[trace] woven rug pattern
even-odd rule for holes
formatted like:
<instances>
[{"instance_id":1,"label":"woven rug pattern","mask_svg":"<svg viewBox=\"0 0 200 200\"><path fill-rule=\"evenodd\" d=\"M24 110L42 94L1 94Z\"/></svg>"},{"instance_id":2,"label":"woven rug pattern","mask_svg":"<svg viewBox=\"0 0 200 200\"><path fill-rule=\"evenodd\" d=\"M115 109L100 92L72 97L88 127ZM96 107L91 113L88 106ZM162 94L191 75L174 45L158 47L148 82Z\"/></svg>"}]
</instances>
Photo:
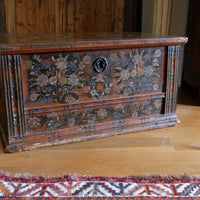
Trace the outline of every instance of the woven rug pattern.
<instances>
[{"instance_id":1,"label":"woven rug pattern","mask_svg":"<svg viewBox=\"0 0 200 200\"><path fill-rule=\"evenodd\" d=\"M61 178L28 177L11 177L4 174L0 174L0 199L22 199L20 200L28 199L43 200L48 199L55 200L61 199L80 200L84 199L91 200L109 200L138 199L149 200L160 199L158 200L178 199L182 200L187 199L193 199L200 200L200 178L182 177L87 177L65 176Z\"/></svg>"}]
</instances>

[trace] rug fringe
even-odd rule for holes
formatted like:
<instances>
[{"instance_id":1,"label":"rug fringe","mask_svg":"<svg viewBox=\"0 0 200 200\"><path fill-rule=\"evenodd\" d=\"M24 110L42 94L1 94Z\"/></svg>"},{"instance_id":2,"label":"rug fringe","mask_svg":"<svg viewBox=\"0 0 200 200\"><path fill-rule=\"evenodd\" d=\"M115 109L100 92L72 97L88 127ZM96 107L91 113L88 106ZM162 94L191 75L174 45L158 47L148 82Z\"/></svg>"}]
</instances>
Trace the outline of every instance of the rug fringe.
<instances>
[{"instance_id":1,"label":"rug fringe","mask_svg":"<svg viewBox=\"0 0 200 200\"><path fill-rule=\"evenodd\" d=\"M136 179L140 180L145 179L151 179L156 180L160 179L167 180L172 180L185 179L187 180L200 179L200 175L186 175L188 174L180 175L145 175L141 176L136 175L120 176L88 176L84 175L78 176L76 174L72 174L59 176L54 177L41 175L33 175L29 173L18 173L14 174L6 171L0 170L0 175L3 175L15 178L21 178L46 180L49 179L61 180L63 179L70 178L71 180L88 179L94 180L97 179L105 178L106 177L108 179Z\"/></svg>"}]
</instances>

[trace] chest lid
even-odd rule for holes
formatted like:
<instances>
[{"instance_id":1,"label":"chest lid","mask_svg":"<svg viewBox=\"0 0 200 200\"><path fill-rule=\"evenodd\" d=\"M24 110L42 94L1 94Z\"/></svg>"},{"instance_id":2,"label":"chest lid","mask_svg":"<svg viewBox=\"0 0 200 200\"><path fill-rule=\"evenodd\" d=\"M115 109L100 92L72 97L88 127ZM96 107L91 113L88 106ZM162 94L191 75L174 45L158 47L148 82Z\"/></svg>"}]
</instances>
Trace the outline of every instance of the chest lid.
<instances>
[{"instance_id":1,"label":"chest lid","mask_svg":"<svg viewBox=\"0 0 200 200\"><path fill-rule=\"evenodd\" d=\"M45 52L68 51L92 50L101 49L116 49L121 48L144 47L160 46L179 45L183 45L188 42L186 37L159 36L150 34L142 33L67 33L65 34L57 34L23 35L16 35L0 34L0 54L10 54L33 53Z\"/></svg>"}]
</instances>

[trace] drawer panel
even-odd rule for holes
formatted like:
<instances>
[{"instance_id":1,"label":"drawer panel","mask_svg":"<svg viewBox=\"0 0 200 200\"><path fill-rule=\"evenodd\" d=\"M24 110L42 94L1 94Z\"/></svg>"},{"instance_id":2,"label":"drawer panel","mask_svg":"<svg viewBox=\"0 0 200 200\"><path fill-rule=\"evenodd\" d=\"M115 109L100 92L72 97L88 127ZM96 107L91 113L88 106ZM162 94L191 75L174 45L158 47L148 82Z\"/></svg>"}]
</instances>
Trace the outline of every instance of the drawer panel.
<instances>
[{"instance_id":1,"label":"drawer panel","mask_svg":"<svg viewBox=\"0 0 200 200\"><path fill-rule=\"evenodd\" d=\"M156 47L152 48L140 48L111 50L91 51L69 52L57 53L25 54L21 56L24 103L25 110L31 108L36 107L51 106L76 103L82 103L90 101L96 101L108 99L135 96L145 94L157 93L162 92L162 75L164 64L164 53L165 47ZM102 58L106 60L107 65L104 71L99 73L92 67L97 58Z\"/></svg>"},{"instance_id":2,"label":"drawer panel","mask_svg":"<svg viewBox=\"0 0 200 200\"><path fill-rule=\"evenodd\" d=\"M162 98L158 98L154 97L153 99L148 100L144 100L132 102L125 102L110 104L111 105L96 106L85 108L70 109L56 112L54 111L42 113L37 113L29 115L26 115L25 120L26 118L26 133L34 133L44 131L49 131L61 129L66 129L66 128L86 126L94 124L96 125L100 123L105 124L112 121L131 119L143 117L148 116L153 116L157 114L161 114L162 110Z\"/></svg>"}]
</instances>

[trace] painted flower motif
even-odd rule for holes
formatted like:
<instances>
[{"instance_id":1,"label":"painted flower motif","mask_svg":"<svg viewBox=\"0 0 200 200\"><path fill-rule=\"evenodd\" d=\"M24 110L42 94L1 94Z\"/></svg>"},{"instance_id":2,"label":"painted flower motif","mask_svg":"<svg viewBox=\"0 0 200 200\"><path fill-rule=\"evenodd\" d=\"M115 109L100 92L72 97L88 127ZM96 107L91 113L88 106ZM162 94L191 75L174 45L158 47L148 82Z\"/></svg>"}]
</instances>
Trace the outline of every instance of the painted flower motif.
<instances>
[{"instance_id":1,"label":"painted flower motif","mask_svg":"<svg viewBox=\"0 0 200 200\"><path fill-rule=\"evenodd\" d=\"M74 73L70 75L68 79L68 83L72 85L79 85L79 76Z\"/></svg>"},{"instance_id":2,"label":"painted flower motif","mask_svg":"<svg viewBox=\"0 0 200 200\"><path fill-rule=\"evenodd\" d=\"M107 118L108 114L108 111L107 113L106 109L101 108L97 113L97 115L99 119L103 119Z\"/></svg>"},{"instance_id":3,"label":"painted flower motif","mask_svg":"<svg viewBox=\"0 0 200 200\"><path fill-rule=\"evenodd\" d=\"M144 75L144 69L143 68L139 68L137 71L138 76L140 77Z\"/></svg>"},{"instance_id":4,"label":"painted flower motif","mask_svg":"<svg viewBox=\"0 0 200 200\"><path fill-rule=\"evenodd\" d=\"M40 123L40 118L36 117L30 117L27 122L28 125L30 129L35 129L39 127L40 127L41 121Z\"/></svg>"},{"instance_id":5,"label":"painted flower motif","mask_svg":"<svg viewBox=\"0 0 200 200\"><path fill-rule=\"evenodd\" d=\"M43 97L39 99L39 101L41 104L45 104L47 102L47 98Z\"/></svg>"},{"instance_id":6,"label":"painted flower motif","mask_svg":"<svg viewBox=\"0 0 200 200\"><path fill-rule=\"evenodd\" d=\"M54 86L48 85L46 88L47 93L51 94L52 93L54 88L52 87Z\"/></svg>"},{"instance_id":7,"label":"painted flower motif","mask_svg":"<svg viewBox=\"0 0 200 200\"><path fill-rule=\"evenodd\" d=\"M134 111L132 114L133 119L134 118L139 116L138 115L137 111Z\"/></svg>"},{"instance_id":8,"label":"painted flower motif","mask_svg":"<svg viewBox=\"0 0 200 200\"><path fill-rule=\"evenodd\" d=\"M115 119L118 120L122 119L124 115L122 113L118 113L117 112L113 113Z\"/></svg>"},{"instance_id":9,"label":"painted flower motif","mask_svg":"<svg viewBox=\"0 0 200 200\"><path fill-rule=\"evenodd\" d=\"M134 63L134 67L135 65L136 69L143 68L145 63L143 59L143 50L139 55L138 50L136 53L138 54L134 55L132 60Z\"/></svg>"},{"instance_id":10,"label":"painted flower motif","mask_svg":"<svg viewBox=\"0 0 200 200\"><path fill-rule=\"evenodd\" d=\"M42 92L42 87L39 85L37 85L33 88L35 88L35 92L38 93Z\"/></svg>"},{"instance_id":11,"label":"painted flower motif","mask_svg":"<svg viewBox=\"0 0 200 200\"><path fill-rule=\"evenodd\" d=\"M94 124L97 119L95 115L93 114L88 114L87 117L88 120L86 121L89 123Z\"/></svg>"},{"instance_id":12,"label":"painted flower motif","mask_svg":"<svg viewBox=\"0 0 200 200\"><path fill-rule=\"evenodd\" d=\"M37 64L36 64L32 66L32 71L36 73L38 73L40 70L40 66Z\"/></svg>"},{"instance_id":13,"label":"painted flower motif","mask_svg":"<svg viewBox=\"0 0 200 200\"><path fill-rule=\"evenodd\" d=\"M65 103L70 103L74 101L74 99L71 95L67 95L64 100Z\"/></svg>"},{"instance_id":14,"label":"painted flower motif","mask_svg":"<svg viewBox=\"0 0 200 200\"><path fill-rule=\"evenodd\" d=\"M130 75L129 70L127 70L123 69L120 74L121 79L123 80L127 80L128 79Z\"/></svg>"},{"instance_id":15,"label":"painted flower motif","mask_svg":"<svg viewBox=\"0 0 200 200\"><path fill-rule=\"evenodd\" d=\"M139 65L142 61L142 56L138 54L137 54L133 56L133 61L135 65Z\"/></svg>"},{"instance_id":16,"label":"painted flower motif","mask_svg":"<svg viewBox=\"0 0 200 200\"><path fill-rule=\"evenodd\" d=\"M49 79L49 83L52 85L56 85L57 81L57 76L54 76Z\"/></svg>"},{"instance_id":17,"label":"painted flower motif","mask_svg":"<svg viewBox=\"0 0 200 200\"><path fill-rule=\"evenodd\" d=\"M154 71L152 66L151 65L147 65L149 66L145 68L144 72L146 76L151 76L153 74L153 70Z\"/></svg>"},{"instance_id":18,"label":"painted flower motif","mask_svg":"<svg viewBox=\"0 0 200 200\"><path fill-rule=\"evenodd\" d=\"M68 79L66 77L62 76L60 76L58 80L61 85L62 86L68 83Z\"/></svg>"},{"instance_id":19,"label":"painted flower motif","mask_svg":"<svg viewBox=\"0 0 200 200\"><path fill-rule=\"evenodd\" d=\"M112 53L110 56L110 61L113 62L119 59L117 53Z\"/></svg>"},{"instance_id":20,"label":"painted flower motif","mask_svg":"<svg viewBox=\"0 0 200 200\"><path fill-rule=\"evenodd\" d=\"M120 51L119 54L119 55L122 59L125 55L125 52L124 51Z\"/></svg>"},{"instance_id":21,"label":"painted flower motif","mask_svg":"<svg viewBox=\"0 0 200 200\"><path fill-rule=\"evenodd\" d=\"M48 104L49 103L52 103L54 99L53 98L52 96L47 96L46 100Z\"/></svg>"},{"instance_id":22,"label":"painted flower motif","mask_svg":"<svg viewBox=\"0 0 200 200\"><path fill-rule=\"evenodd\" d=\"M90 94L93 96L98 95L97 91L95 89L91 89L93 90L90 90Z\"/></svg>"},{"instance_id":23,"label":"painted flower motif","mask_svg":"<svg viewBox=\"0 0 200 200\"><path fill-rule=\"evenodd\" d=\"M55 120L59 121L59 117L57 113L56 112L52 112L47 115L47 116L50 120L50 118Z\"/></svg>"},{"instance_id":24,"label":"painted flower motif","mask_svg":"<svg viewBox=\"0 0 200 200\"><path fill-rule=\"evenodd\" d=\"M51 129L52 130L58 128L60 125L60 123L56 121L51 120L47 123L47 127Z\"/></svg>"},{"instance_id":25,"label":"painted flower motif","mask_svg":"<svg viewBox=\"0 0 200 200\"><path fill-rule=\"evenodd\" d=\"M158 90L158 84L154 84L153 87L154 92L155 91Z\"/></svg>"},{"instance_id":26,"label":"painted flower motif","mask_svg":"<svg viewBox=\"0 0 200 200\"><path fill-rule=\"evenodd\" d=\"M144 112L145 114L149 114L152 113L153 109L151 105L147 105L146 107L145 105Z\"/></svg>"},{"instance_id":27,"label":"painted flower motif","mask_svg":"<svg viewBox=\"0 0 200 200\"><path fill-rule=\"evenodd\" d=\"M130 75L131 77L135 77L137 75L137 71L135 69L131 71Z\"/></svg>"},{"instance_id":28,"label":"painted flower motif","mask_svg":"<svg viewBox=\"0 0 200 200\"><path fill-rule=\"evenodd\" d=\"M68 120L68 124L69 126L73 126L75 123L75 119L71 117L69 117Z\"/></svg>"},{"instance_id":29,"label":"painted flower motif","mask_svg":"<svg viewBox=\"0 0 200 200\"><path fill-rule=\"evenodd\" d=\"M160 57L161 55L161 51L162 50L158 49L154 52L153 57Z\"/></svg>"},{"instance_id":30,"label":"painted flower motif","mask_svg":"<svg viewBox=\"0 0 200 200\"><path fill-rule=\"evenodd\" d=\"M124 107L123 104L118 104L118 106L117 104L115 108L119 111L123 110Z\"/></svg>"},{"instance_id":31,"label":"painted flower motif","mask_svg":"<svg viewBox=\"0 0 200 200\"><path fill-rule=\"evenodd\" d=\"M132 94L133 90L129 87L126 87L125 89L124 87L123 94L124 95L128 96Z\"/></svg>"},{"instance_id":32,"label":"painted flower motif","mask_svg":"<svg viewBox=\"0 0 200 200\"><path fill-rule=\"evenodd\" d=\"M155 67L159 66L159 60L156 58L155 57L152 61L152 66Z\"/></svg>"},{"instance_id":33,"label":"painted flower motif","mask_svg":"<svg viewBox=\"0 0 200 200\"><path fill-rule=\"evenodd\" d=\"M111 91L110 88L106 88L105 91L106 94L110 94Z\"/></svg>"},{"instance_id":34,"label":"painted flower motif","mask_svg":"<svg viewBox=\"0 0 200 200\"><path fill-rule=\"evenodd\" d=\"M56 63L55 64L58 70L63 70L67 68L67 66L68 62L66 58L64 58L60 57L62 58L57 58Z\"/></svg>"},{"instance_id":35,"label":"painted flower motif","mask_svg":"<svg viewBox=\"0 0 200 200\"><path fill-rule=\"evenodd\" d=\"M37 80L37 84L41 86L46 86L48 83L48 76L44 74L42 74L38 76Z\"/></svg>"},{"instance_id":36,"label":"painted flower motif","mask_svg":"<svg viewBox=\"0 0 200 200\"><path fill-rule=\"evenodd\" d=\"M33 59L39 61L37 62L41 62L40 55L36 54L34 54Z\"/></svg>"},{"instance_id":37,"label":"painted flower motif","mask_svg":"<svg viewBox=\"0 0 200 200\"><path fill-rule=\"evenodd\" d=\"M76 70L77 66L75 62L70 61L67 66L69 70L74 71Z\"/></svg>"},{"instance_id":38,"label":"painted flower motif","mask_svg":"<svg viewBox=\"0 0 200 200\"><path fill-rule=\"evenodd\" d=\"M40 94L32 93L29 98L31 101L36 101L38 97Z\"/></svg>"},{"instance_id":39,"label":"painted flower motif","mask_svg":"<svg viewBox=\"0 0 200 200\"><path fill-rule=\"evenodd\" d=\"M78 66L79 69L82 70L85 68L85 64L82 62L80 62Z\"/></svg>"},{"instance_id":40,"label":"painted flower motif","mask_svg":"<svg viewBox=\"0 0 200 200\"><path fill-rule=\"evenodd\" d=\"M154 101L154 106L156 109L160 109L161 107L161 100L158 99Z\"/></svg>"},{"instance_id":41,"label":"painted flower motif","mask_svg":"<svg viewBox=\"0 0 200 200\"><path fill-rule=\"evenodd\" d=\"M83 57L83 63L88 65L91 64L91 60L92 61L90 56L88 55L87 55Z\"/></svg>"}]
</instances>

